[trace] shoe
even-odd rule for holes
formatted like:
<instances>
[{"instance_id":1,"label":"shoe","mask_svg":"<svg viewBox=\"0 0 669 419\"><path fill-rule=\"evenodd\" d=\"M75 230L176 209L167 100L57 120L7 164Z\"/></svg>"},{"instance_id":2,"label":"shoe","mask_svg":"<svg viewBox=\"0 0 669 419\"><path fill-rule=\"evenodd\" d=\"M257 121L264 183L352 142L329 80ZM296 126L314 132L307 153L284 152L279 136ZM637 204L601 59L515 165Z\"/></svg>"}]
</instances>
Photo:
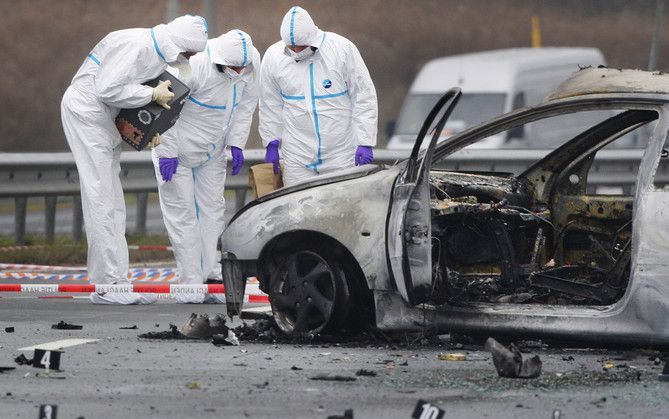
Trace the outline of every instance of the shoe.
<instances>
[{"instance_id":1,"label":"shoe","mask_svg":"<svg viewBox=\"0 0 669 419\"><path fill-rule=\"evenodd\" d=\"M155 294L129 293L97 293L95 292L90 294L90 301L94 304L110 304L129 305L152 304L156 302L158 298Z\"/></svg>"}]
</instances>

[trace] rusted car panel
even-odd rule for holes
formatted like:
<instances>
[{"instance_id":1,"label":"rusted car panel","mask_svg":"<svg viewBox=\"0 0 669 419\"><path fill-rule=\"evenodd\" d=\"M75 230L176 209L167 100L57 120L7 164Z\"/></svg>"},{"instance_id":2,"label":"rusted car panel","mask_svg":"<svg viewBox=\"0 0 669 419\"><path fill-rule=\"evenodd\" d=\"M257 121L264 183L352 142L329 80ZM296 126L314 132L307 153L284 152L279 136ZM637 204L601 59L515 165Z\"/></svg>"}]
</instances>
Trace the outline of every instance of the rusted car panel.
<instances>
[{"instance_id":1,"label":"rusted car panel","mask_svg":"<svg viewBox=\"0 0 669 419\"><path fill-rule=\"evenodd\" d=\"M284 274L280 288L270 286L278 266L291 257L291 247L304 248L305 237L345 249L360 268L373 299L376 326L385 330L426 330L492 335L527 335L589 342L669 345L669 209L669 191L653 185L669 127L669 76L633 71L590 69L579 72L556 91L547 102L531 109L521 109L455 135L437 147L436 142L449 111L436 122L440 109L434 108L421 131L409 161L360 177L278 195L237 215L224 234L224 269L241 261L252 268L226 278L241 283L245 275L258 274L264 289L283 303L273 303L273 309L295 311L284 324L288 332L323 330L336 303L352 301L346 296L335 296L309 318L328 317L309 324L304 313L285 302L289 279ZM456 172L439 170L437 161L489 135L545 117L592 110L613 109L613 116L577 136L520 174ZM635 194L615 196L595 194L587 190L587 177L597 151L624 135L641 127L652 127L640 166ZM447 93L440 106L455 107L459 91ZM340 290L342 277L335 269L329 275L332 290ZM424 154L418 152L429 127L434 134ZM314 245L325 257L318 266L336 266L323 247ZM308 232L313 236L295 236L296 232ZM307 259L314 258L313 252L302 252Z\"/></svg>"}]
</instances>

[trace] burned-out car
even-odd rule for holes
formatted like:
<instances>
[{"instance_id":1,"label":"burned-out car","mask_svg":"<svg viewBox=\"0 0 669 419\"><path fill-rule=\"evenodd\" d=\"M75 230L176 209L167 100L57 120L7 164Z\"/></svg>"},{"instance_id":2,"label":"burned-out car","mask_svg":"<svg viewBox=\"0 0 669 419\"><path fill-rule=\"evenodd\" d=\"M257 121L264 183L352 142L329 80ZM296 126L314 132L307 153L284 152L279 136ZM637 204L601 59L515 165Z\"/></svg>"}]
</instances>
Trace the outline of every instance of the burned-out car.
<instances>
[{"instance_id":1,"label":"burned-out car","mask_svg":"<svg viewBox=\"0 0 669 419\"><path fill-rule=\"evenodd\" d=\"M668 345L669 339L669 192L656 179L669 128L669 75L632 70L593 68L577 72L540 105L517 110L436 143L461 93L456 88L446 93L428 115L409 159L392 166L368 165L280 189L249 203L234 216L223 236L223 268L229 312L239 311L246 277L257 276L262 290L269 294L275 320L285 333L310 333L370 321L381 330L453 332L488 335L512 335L608 343ZM495 134L511 138L519 130L532 130L551 137L556 149L518 174L444 170L451 154ZM616 193L593 189L587 180L599 152L631 137L645 146L634 185ZM578 132L567 134L569 128L578 127Z\"/></svg>"}]
</instances>

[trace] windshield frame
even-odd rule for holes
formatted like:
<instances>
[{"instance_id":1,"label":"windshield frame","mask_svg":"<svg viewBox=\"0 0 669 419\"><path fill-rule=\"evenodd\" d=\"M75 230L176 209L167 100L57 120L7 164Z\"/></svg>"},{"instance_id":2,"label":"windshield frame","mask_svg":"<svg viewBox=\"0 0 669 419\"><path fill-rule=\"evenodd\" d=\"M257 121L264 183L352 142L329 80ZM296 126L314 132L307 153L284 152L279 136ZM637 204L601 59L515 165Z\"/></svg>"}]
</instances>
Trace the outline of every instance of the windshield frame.
<instances>
[{"instance_id":1,"label":"windshield frame","mask_svg":"<svg viewBox=\"0 0 669 419\"><path fill-rule=\"evenodd\" d=\"M553 116L568 113L574 113L583 111L611 109L615 110L642 109L654 109L667 103L668 99L666 95L632 93L611 95L605 94L586 95L547 102L530 108L521 108L500 116L491 120L472 127L451 137L437 145L433 154L431 164L466 147L490 136L517 126Z\"/></svg>"},{"instance_id":2,"label":"windshield frame","mask_svg":"<svg viewBox=\"0 0 669 419\"><path fill-rule=\"evenodd\" d=\"M417 136L424 121L424 117L444 93L432 92L418 92L414 93L410 92L403 102L397 121L394 135L403 136ZM471 123L462 119L454 119L452 114L447 123L455 121L462 121L465 126L460 132L496 117L504 114L507 107L507 103L509 99L507 92L483 91L485 92L463 92L458 107L453 111L455 112L463 108L462 101L470 99L475 96L479 97L484 96L491 100L494 95L495 100L499 101L499 112L492 116L486 115L482 121ZM435 99L430 101L429 106L422 106L424 113L423 115L416 115L415 123L418 129L414 132L406 132L402 130L402 126L410 123L402 124L407 117L409 107L413 107L416 105L411 102L420 97L429 97Z\"/></svg>"}]
</instances>

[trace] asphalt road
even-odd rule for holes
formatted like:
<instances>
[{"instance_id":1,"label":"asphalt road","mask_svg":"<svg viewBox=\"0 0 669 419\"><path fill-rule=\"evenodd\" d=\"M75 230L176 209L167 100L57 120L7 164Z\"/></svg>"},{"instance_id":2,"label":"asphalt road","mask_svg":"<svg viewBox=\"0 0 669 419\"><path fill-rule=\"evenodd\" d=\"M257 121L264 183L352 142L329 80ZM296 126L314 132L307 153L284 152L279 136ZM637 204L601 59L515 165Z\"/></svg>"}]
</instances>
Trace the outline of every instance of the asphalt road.
<instances>
[{"instance_id":1,"label":"asphalt road","mask_svg":"<svg viewBox=\"0 0 669 419\"><path fill-rule=\"evenodd\" d=\"M93 306L86 300L44 300L33 297L0 294L0 366L15 366L16 370L0 373L0 417L36 419L39 404L58 404L58 418L326 418L353 408L355 418L409 418L418 400L427 400L445 409L447 418L551 418L555 409L561 410L561 418L590 418L667 417L669 409L669 384L656 380L662 366L648 360L657 354L646 351L598 351L530 348L542 358L544 370L541 377L530 380L498 378L488 354L475 347L391 344L375 341L333 344L287 343L244 343L236 347L217 347L206 341L165 341L139 339L139 333L167 330L169 323L182 324L191 312L212 313L223 312L223 305L180 305L165 301L149 306ZM100 341L66 348L61 359L62 372L47 374L42 370L13 363L19 348L66 338L92 338ZM80 331L51 330L50 326L60 320L83 325ZM310 379L320 374L354 377L355 381L317 381ZM466 353L466 361L440 361L437 355L452 352ZM355 376L359 369L373 370L377 376ZM138 325L138 330L119 330L123 326ZM5 333L4 328L15 327L15 333Z\"/></svg>"}]
</instances>

